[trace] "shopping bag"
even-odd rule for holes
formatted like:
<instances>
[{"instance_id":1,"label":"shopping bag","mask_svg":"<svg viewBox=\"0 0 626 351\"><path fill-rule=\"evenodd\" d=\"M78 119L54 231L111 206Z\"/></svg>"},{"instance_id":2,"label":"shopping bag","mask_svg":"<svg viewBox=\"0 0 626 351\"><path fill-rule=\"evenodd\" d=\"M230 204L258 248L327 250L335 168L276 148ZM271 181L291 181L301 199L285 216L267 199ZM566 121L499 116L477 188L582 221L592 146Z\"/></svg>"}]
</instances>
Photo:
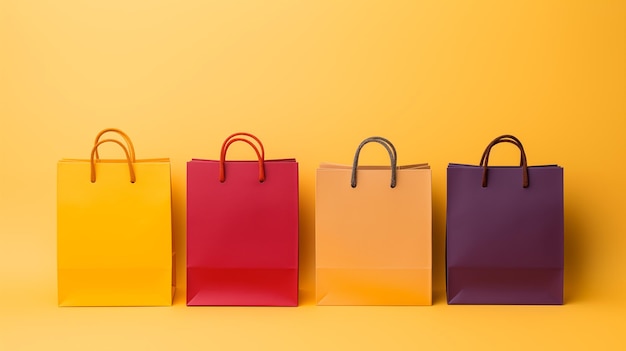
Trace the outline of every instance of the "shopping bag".
<instances>
[{"instance_id":1,"label":"shopping bag","mask_svg":"<svg viewBox=\"0 0 626 351\"><path fill-rule=\"evenodd\" d=\"M563 169L557 165L529 166L522 143L512 135L504 135L495 139L488 145L478 166L450 164L447 171L447 233L446 242L447 264L447 298L449 304L563 304L564 236ZM521 151L520 166L488 166L490 152L493 146L504 142L513 144Z\"/></svg>"},{"instance_id":2,"label":"shopping bag","mask_svg":"<svg viewBox=\"0 0 626 351\"><path fill-rule=\"evenodd\" d=\"M369 137L358 146L352 166L321 164L317 171L316 186L316 301L318 305L432 305L432 221L431 170L427 164L418 164L398 167L395 147L386 139L379 137ZM388 151L392 166L358 166L359 154L364 145L372 142L380 144Z\"/></svg>"},{"instance_id":3,"label":"shopping bag","mask_svg":"<svg viewBox=\"0 0 626 351\"><path fill-rule=\"evenodd\" d=\"M171 305L174 292L173 266L174 262L171 219L171 188L170 163L168 159L136 159L133 145L127 135L117 129L107 129L99 133L88 160L67 159L59 160L57 170L57 242L58 302L60 306L142 306ZM121 159L100 159L97 153L102 144L116 144L123 150L125 158ZM127 144L113 139L100 140L101 135L108 132L117 132Z\"/></svg>"},{"instance_id":4,"label":"shopping bag","mask_svg":"<svg viewBox=\"0 0 626 351\"><path fill-rule=\"evenodd\" d=\"M231 305L298 306L298 240L299 224L298 165L295 159L266 160L263 145L259 139L249 133L237 133L228 137L223 143L219 160L192 159L187 165L187 305ZM250 145L256 153L257 161L226 161L227 150L234 142L244 142ZM258 143L258 149L250 139Z\"/></svg>"}]
</instances>

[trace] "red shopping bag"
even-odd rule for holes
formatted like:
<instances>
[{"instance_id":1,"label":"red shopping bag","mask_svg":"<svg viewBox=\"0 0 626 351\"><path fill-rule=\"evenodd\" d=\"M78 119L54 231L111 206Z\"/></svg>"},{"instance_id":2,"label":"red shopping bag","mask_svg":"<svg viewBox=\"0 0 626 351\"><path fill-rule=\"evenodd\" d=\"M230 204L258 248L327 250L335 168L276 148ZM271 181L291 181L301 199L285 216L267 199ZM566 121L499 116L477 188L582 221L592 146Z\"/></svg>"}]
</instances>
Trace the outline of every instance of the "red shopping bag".
<instances>
[{"instance_id":1,"label":"red shopping bag","mask_svg":"<svg viewBox=\"0 0 626 351\"><path fill-rule=\"evenodd\" d=\"M248 133L236 133L227 138L222 145L220 160L192 159L187 165L187 305L243 305L298 306L298 165L295 159L265 160L264 149L259 139ZM238 141L248 143L256 151L257 161L225 161L229 146ZM252 141L244 137L249 137L258 143L258 149Z\"/></svg>"}]
</instances>

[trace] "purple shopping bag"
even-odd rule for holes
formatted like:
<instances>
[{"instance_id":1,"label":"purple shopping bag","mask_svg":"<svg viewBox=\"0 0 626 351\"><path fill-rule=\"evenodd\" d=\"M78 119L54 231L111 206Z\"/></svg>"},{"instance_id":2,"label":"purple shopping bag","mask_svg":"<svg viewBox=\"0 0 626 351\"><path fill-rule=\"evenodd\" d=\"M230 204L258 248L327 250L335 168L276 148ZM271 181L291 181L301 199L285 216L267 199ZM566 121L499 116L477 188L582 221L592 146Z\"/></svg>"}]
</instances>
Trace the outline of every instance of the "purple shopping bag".
<instances>
[{"instance_id":1,"label":"purple shopping bag","mask_svg":"<svg viewBox=\"0 0 626 351\"><path fill-rule=\"evenodd\" d=\"M446 248L447 300L449 304L563 304L564 231L563 192L563 169L556 165L528 166L526 155L521 142L512 135L503 135L493 140L486 148L479 166L450 164L447 173L447 223ZM488 166L489 155L492 147L501 142L513 143L521 150L520 166Z\"/></svg>"}]
</instances>

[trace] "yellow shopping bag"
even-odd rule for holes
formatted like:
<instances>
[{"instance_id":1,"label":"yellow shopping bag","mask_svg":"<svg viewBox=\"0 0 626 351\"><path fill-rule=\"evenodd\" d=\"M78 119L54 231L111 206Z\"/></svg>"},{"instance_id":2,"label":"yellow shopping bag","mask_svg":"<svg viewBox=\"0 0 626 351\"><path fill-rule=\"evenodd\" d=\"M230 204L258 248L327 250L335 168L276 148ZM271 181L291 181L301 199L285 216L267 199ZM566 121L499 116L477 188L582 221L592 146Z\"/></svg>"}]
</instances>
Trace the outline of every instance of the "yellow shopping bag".
<instances>
[{"instance_id":1,"label":"yellow shopping bag","mask_svg":"<svg viewBox=\"0 0 626 351\"><path fill-rule=\"evenodd\" d=\"M431 171L427 163L397 167L397 156L395 148L388 140L380 137L373 137L364 140L357 149L352 167L332 164L322 164L317 171L316 187L316 300L318 305L432 305L432 220ZM357 166L361 147L370 142L380 143L388 150L391 160L391 166Z\"/></svg>"},{"instance_id":2,"label":"yellow shopping bag","mask_svg":"<svg viewBox=\"0 0 626 351\"><path fill-rule=\"evenodd\" d=\"M64 159L58 162L57 187L57 240L58 302L60 306L142 306L171 305L174 292L174 262L171 223L171 186L170 163L168 159L136 160L133 144L127 135L117 129L105 129L97 137L88 160ZM124 152L125 159L99 159L97 150L105 143L118 145ZM117 132L125 140L126 144L114 139L99 140L105 132Z\"/></svg>"}]
</instances>

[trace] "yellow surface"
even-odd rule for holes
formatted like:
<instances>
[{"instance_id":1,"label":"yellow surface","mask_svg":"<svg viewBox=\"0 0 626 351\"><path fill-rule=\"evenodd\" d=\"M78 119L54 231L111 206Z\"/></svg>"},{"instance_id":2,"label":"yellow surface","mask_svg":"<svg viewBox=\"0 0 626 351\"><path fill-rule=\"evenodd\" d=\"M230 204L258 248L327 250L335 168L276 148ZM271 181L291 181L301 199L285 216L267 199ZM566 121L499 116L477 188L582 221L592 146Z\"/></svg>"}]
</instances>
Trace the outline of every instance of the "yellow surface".
<instances>
[{"instance_id":1,"label":"yellow surface","mask_svg":"<svg viewBox=\"0 0 626 351\"><path fill-rule=\"evenodd\" d=\"M0 0L0 248L0 350L223 349L625 349L626 277L625 165L626 143L626 3L622 1L335 1L58 1ZM178 291L172 308L60 308L56 306L56 161L63 157L86 158L95 134L104 127L119 127L133 137L138 158L170 157L172 161L174 216L173 223L178 251L178 285L184 287L185 162L192 157L217 158L222 139L235 131L248 131L262 138L271 157L295 156L300 164L301 206L301 306L297 308L185 308L183 290ZM565 170L566 285L564 306L447 306L444 301L445 169L448 162L477 163L487 142L504 133L512 133L523 141L530 164L559 163ZM433 263L434 307L348 307L314 306L314 175L320 161L349 163L357 143L373 134L389 138L399 150L399 164L429 162L433 172ZM509 144L495 150L491 162L515 164L519 156ZM386 163L386 151L373 149L362 157L361 164ZM249 157L249 147L234 145L228 158Z\"/></svg>"}]
</instances>

